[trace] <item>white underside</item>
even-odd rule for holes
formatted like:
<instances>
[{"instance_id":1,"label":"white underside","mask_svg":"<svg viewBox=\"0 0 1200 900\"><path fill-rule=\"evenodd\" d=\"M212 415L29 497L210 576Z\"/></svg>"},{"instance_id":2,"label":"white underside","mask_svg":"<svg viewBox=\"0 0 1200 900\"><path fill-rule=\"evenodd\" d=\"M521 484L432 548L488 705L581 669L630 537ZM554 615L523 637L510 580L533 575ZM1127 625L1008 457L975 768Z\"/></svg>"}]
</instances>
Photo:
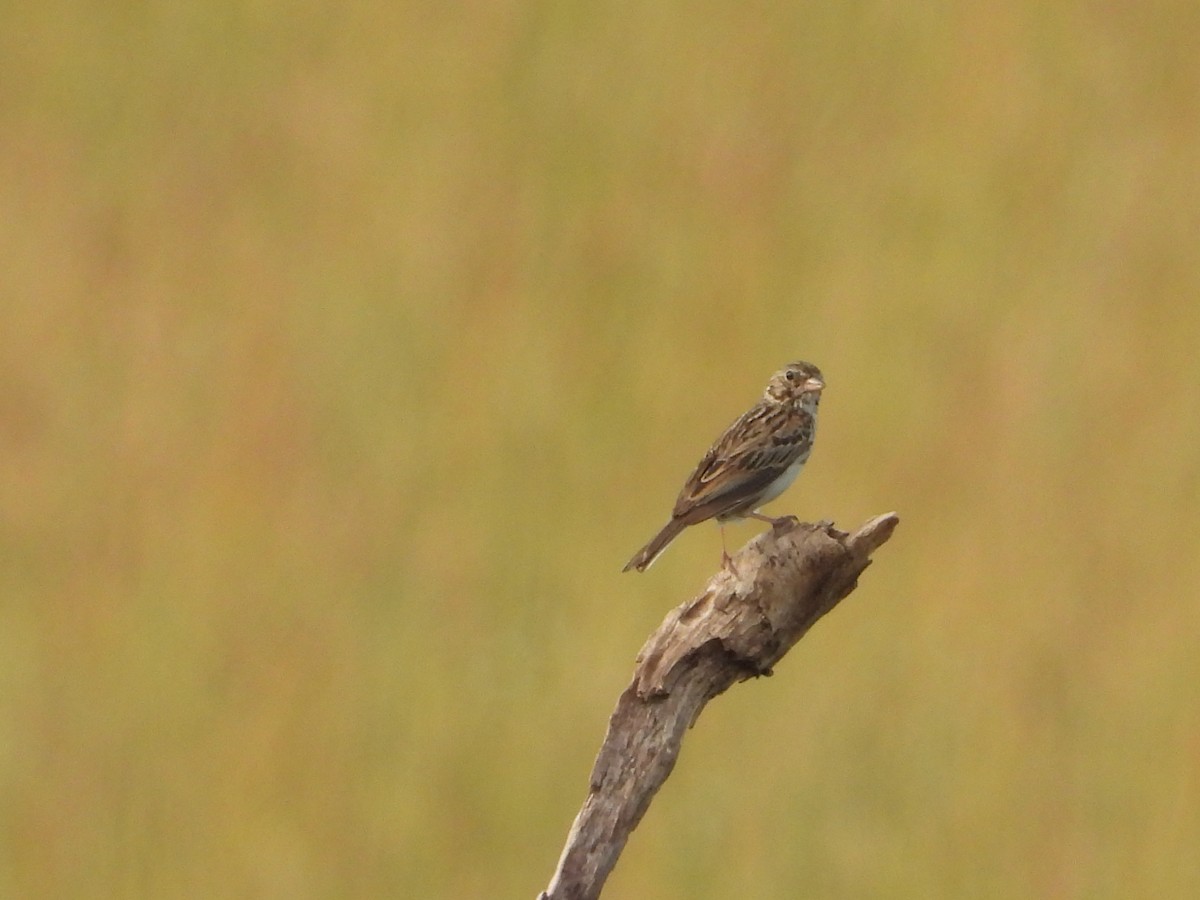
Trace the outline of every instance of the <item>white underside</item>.
<instances>
[{"instance_id":1,"label":"white underside","mask_svg":"<svg viewBox=\"0 0 1200 900\"><path fill-rule=\"evenodd\" d=\"M780 496L795 480L806 462L806 457L801 457L789 466L765 491L759 505L764 505Z\"/></svg>"}]
</instances>

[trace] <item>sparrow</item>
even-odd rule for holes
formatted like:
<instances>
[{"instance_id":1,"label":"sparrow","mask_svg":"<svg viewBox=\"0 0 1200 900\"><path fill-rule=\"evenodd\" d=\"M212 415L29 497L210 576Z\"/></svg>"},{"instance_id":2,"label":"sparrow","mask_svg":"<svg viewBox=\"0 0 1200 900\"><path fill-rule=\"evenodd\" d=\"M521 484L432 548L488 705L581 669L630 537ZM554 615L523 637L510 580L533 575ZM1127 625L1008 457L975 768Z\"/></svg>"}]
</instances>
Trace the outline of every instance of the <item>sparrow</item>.
<instances>
[{"instance_id":1,"label":"sparrow","mask_svg":"<svg viewBox=\"0 0 1200 900\"><path fill-rule=\"evenodd\" d=\"M813 443L819 402L825 384L819 368L809 362L792 362L770 377L761 401L732 423L713 443L685 483L678 496L670 520L622 569L644 571L685 527L715 518L721 528L723 566L737 573L725 546L724 522L752 517L779 527L792 517L773 518L759 513L758 508L776 498L791 485L809 457Z\"/></svg>"}]
</instances>

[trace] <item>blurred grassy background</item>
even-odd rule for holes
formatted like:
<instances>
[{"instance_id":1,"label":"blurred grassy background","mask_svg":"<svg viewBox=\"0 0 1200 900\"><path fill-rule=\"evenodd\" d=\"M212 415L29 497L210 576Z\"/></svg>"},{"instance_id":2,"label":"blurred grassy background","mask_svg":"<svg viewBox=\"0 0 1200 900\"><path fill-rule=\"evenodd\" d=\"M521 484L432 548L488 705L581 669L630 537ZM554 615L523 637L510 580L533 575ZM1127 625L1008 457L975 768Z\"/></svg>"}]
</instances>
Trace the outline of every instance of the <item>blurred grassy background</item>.
<instances>
[{"instance_id":1,"label":"blurred grassy background","mask_svg":"<svg viewBox=\"0 0 1200 900\"><path fill-rule=\"evenodd\" d=\"M773 509L852 525L895 508L903 523L857 591L767 681L736 690L710 708L608 885L612 898L1189 897L1200 895L1200 513L1200 60L1200 7L1189 2L1016 4L519 3L4 4L0 40L0 239L4 257L0 337L0 895L11 897L532 897L548 881L612 707L646 633L718 565L716 528L689 531L647 576L621 575L621 564L665 519L679 484L713 435L758 395L768 374L790 358L813 358L829 377L820 439L804 478Z\"/></svg>"}]
</instances>

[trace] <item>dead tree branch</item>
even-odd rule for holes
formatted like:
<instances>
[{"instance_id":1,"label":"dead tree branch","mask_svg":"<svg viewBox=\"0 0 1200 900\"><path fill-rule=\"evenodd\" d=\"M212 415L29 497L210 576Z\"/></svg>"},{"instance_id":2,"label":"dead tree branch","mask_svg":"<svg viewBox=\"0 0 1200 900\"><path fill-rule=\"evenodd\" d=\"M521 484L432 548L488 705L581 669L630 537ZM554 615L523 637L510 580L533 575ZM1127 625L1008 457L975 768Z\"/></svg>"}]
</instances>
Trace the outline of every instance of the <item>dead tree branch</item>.
<instances>
[{"instance_id":1,"label":"dead tree branch","mask_svg":"<svg viewBox=\"0 0 1200 900\"><path fill-rule=\"evenodd\" d=\"M872 518L851 535L839 532L828 523L795 525L766 532L752 541L735 557L736 575L723 570L713 577L701 594L671 611L638 654L633 680L618 701L591 776L589 793L573 824L555 874L539 900L593 900L598 897L629 836L675 765L685 731L695 722L706 703L736 683L767 674L813 624L853 590L873 551L889 539L899 520L895 512Z\"/></svg>"}]
</instances>

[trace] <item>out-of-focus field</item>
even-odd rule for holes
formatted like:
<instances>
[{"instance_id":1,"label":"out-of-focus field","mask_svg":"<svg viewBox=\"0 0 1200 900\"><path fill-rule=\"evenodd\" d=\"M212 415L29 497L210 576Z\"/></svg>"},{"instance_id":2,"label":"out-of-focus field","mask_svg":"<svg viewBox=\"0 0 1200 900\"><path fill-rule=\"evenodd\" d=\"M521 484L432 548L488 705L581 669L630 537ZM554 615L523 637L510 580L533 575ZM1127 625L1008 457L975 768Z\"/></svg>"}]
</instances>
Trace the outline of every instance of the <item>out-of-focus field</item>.
<instances>
[{"instance_id":1,"label":"out-of-focus field","mask_svg":"<svg viewBox=\"0 0 1200 900\"><path fill-rule=\"evenodd\" d=\"M690 529L644 577L619 568L665 519L680 483L711 438L758 396L768 373L794 357L816 360L829 378L817 450L799 483L770 509L849 526L894 508L903 522L854 593L767 680L736 689L710 707L608 885L611 898L1182 898L1200 895L1200 7L1193 2L1016 4L428 3L5 4L0 24L0 897L532 898L548 881L612 708L645 635L719 565L717 528Z\"/></svg>"}]
</instances>

